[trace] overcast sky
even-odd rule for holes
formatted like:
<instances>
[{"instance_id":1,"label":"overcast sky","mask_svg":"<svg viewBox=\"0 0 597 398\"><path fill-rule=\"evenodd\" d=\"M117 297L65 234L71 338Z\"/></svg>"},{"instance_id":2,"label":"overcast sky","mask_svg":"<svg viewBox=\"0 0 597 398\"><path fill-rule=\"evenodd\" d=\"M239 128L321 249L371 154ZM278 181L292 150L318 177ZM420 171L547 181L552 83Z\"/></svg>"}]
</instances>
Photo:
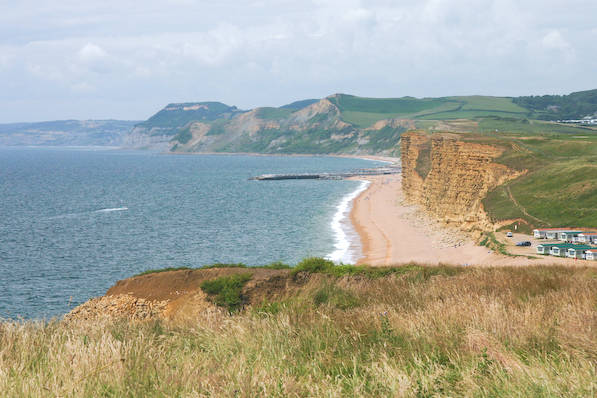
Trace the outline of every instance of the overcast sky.
<instances>
[{"instance_id":1,"label":"overcast sky","mask_svg":"<svg viewBox=\"0 0 597 398\"><path fill-rule=\"evenodd\" d=\"M533 94L561 93L597 88L597 0L367 0L291 0L263 1L197 0L51 0L0 1L0 122L96 118L145 119L170 102L217 100L246 109L258 106L278 106L298 99L319 98L339 92L371 97L436 96L475 94L515 96Z\"/></svg>"}]
</instances>

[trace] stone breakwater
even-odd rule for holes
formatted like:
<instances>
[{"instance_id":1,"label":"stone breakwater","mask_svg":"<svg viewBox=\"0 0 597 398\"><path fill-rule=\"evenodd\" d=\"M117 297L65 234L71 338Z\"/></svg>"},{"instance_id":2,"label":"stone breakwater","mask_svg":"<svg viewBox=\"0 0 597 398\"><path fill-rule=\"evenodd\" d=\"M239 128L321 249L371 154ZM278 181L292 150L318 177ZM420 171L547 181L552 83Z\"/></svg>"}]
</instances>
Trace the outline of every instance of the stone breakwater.
<instances>
[{"instance_id":1,"label":"stone breakwater","mask_svg":"<svg viewBox=\"0 0 597 398\"><path fill-rule=\"evenodd\" d=\"M416 131L407 133L402 136L401 148L403 187L406 200L411 203L418 204L431 215L443 222L467 231L479 231L491 229L493 226L482 206L482 201L489 191L502 184L523 174L494 161L503 153L501 149L488 145L464 141L454 134L430 134Z\"/></svg>"}]
</instances>

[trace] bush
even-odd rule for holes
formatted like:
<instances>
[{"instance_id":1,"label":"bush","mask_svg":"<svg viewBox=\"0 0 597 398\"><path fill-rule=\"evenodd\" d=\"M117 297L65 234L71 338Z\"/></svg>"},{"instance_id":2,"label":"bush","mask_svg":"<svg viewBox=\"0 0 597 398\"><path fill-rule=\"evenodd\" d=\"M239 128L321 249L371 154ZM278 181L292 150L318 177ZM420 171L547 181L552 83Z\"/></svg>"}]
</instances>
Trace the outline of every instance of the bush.
<instances>
[{"instance_id":1,"label":"bush","mask_svg":"<svg viewBox=\"0 0 597 398\"><path fill-rule=\"evenodd\" d=\"M247 282L251 279L252 274L246 273L220 277L215 279L202 282L200 286L203 291L208 295L210 300L215 304L219 306L226 307L230 313L234 312L242 308L245 303L246 299L242 294L242 289Z\"/></svg>"},{"instance_id":2,"label":"bush","mask_svg":"<svg viewBox=\"0 0 597 398\"><path fill-rule=\"evenodd\" d=\"M311 257L305 259L298 263L294 270L294 273L303 272L327 272L332 270L336 266L332 261L317 257Z\"/></svg>"}]
</instances>

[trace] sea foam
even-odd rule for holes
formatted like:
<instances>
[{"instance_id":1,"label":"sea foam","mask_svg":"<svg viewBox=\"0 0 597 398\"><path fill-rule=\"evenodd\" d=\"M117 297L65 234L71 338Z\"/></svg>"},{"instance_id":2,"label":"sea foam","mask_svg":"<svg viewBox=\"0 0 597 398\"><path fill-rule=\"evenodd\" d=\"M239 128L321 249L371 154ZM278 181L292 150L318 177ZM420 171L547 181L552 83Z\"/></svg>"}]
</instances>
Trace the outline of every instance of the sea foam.
<instances>
[{"instance_id":1,"label":"sea foam","mask_svg":"<svg viewBox=\"0 0 597 398\"><path fill-rule=\"evenodd\" d=\"M335 240L334 251L325 258L338 263L350 264L355 262L358 254L351 246L351 241L353 242L359 238L348 217L351 209L353 200L368 187L370 181L363 181L356 190L344 196L338 206L331 223L331 227L334 233Z\"/></svg>"}]
</instances>

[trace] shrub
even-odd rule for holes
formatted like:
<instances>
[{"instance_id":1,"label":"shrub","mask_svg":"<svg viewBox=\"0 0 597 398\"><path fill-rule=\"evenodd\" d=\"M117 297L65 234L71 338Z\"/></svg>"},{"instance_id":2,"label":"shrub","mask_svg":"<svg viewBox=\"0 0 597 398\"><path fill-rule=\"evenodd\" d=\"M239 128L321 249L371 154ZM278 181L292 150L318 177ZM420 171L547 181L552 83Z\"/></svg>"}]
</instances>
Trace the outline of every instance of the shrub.
<instances>
[{"instance_id":1,"label":"shrub","mask_svg":"<svg viewBox=\"0 0 597 398\"><path fill-rule=\"evenodd\" d=\"M317 257L304 258L305 259L298 263L294 270L294 273L303 272L324 272L332 270L336 266L332 261Z\"/></svg>"},{"instance_id":2,"label":"shrub","mask_svg":"<svg viewBox=\"0 0 597 398\"><path fill-rule=\"evenodd\" d=\"M251 279L252 274L248 273L243 274L238 274L220 277L215 279L202 282L200 286L203 291L208 295L210 300L215 304L219 306L226 307L230 313L234 312L242 308L245 303L246 299L242 294L242 289L247 282Z\"/></svg>"}]
</instances>

